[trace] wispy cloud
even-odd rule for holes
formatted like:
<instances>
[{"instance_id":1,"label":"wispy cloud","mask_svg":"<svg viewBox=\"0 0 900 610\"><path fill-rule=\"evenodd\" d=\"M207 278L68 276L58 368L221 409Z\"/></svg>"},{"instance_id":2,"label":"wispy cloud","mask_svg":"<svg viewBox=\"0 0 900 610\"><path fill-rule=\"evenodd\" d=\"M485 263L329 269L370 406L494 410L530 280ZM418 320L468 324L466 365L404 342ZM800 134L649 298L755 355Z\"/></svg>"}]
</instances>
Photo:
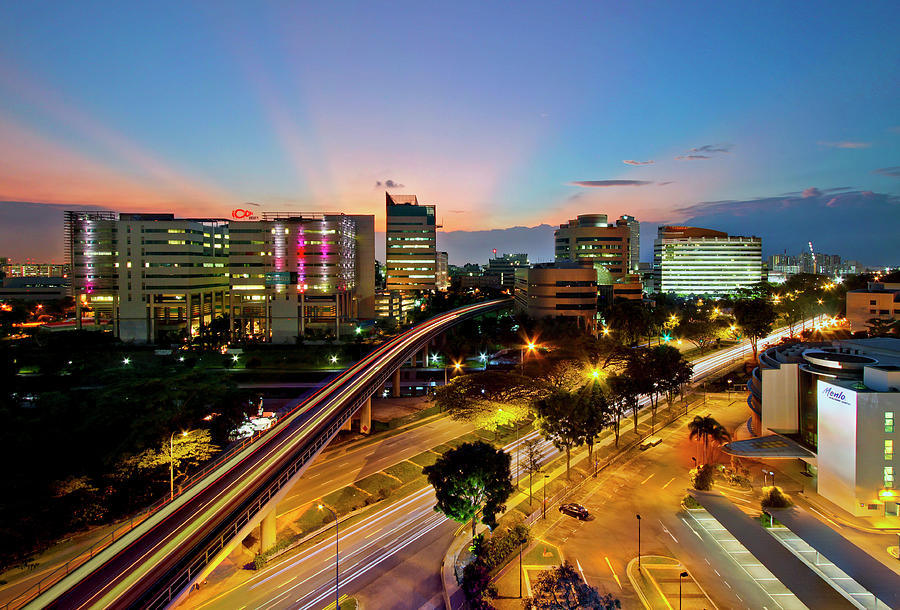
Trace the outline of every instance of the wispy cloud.
<instances>
[{"instance_id":1,"label":"wispy cloud","mask_svg":"<svg viewBox=\"0 0 900 610\"><path fill-rule=\"evenodd\" d=\"M822 195L822 191L815 187L810 187L805 189L802 193L802 197L805 198L813 197L817 197Z\"/></svg>"},{"instance_id":2,"label":"wispy cloud","mask_svg":"<svg viewBox=\"0 0 900 610\"><path fill-rule=\"evenodd\" d=\"M690 149L683 154L675 157L676 160L684 160L688 161L695 160L704 160L709 159L718 154L723 153L727 154L731 152L732 144L708 144Z\"/></svg>"},{"instance_id":3,"label":"wispy cloud","mask_svg":"<svg viewBox=\"0 0 900 610\"><path fill-rule=\"evenodd\" d=\"M872 147L872 142L854 141L819 141L818 145L824 147L846 149L860 149Z\"/></svg>"},{"instance_id":4,"label":"wispy cloud","mask_svg":"<svg viewBox=\"0 0 900 610\"><path fill-rule=\"evenodd\" d=\"M652 181L632 180L591 180L587 181L576 181L569 183L572 185L586 187L605 187L628 186L642 186L652 184L654 183Z\"/></svg>"},{"instance_id":5,"label":"wispy cloud","mask_svg":"<svg viewBox=\"0 0 900 610\"><path fill-rule=\"evenodd\" d=\"M657 186L663 186L667 185L672 184L675 182L673 181L665 181L663 182L656 183L659 185Z\"/></svg>"},{"instance_id":6,"label":"wispy cloud","mask_svg":"<svg viewBox=\"0 0 900 610\"><path fill-rule=\"evenodd\" d=\"M375 184L375 188L385 188L389 189L398 188L404 188L405 185L399 183L391 179L387 179L383 181L377 181Z\"/></svg>"},{"instance_id":7,"label":"wispy cloud","mask_svg":"<svg viewBox=\"0 0 900 610\"><path fill-rule=\"evenodd\" d=\"M889 167L876 169L873 173L891 177L895 177L900 178L900 166Z\"/></svg>"},{"instance_id":8,"label":"wispy cloud","mask_svg":"<svg viewBox=\"0 0 900 610\"><path fill-rule=\"evenodd\" d=\"M633 160L623 160L623 163L628 165L637 166L651 165L656 162L653 160L641 161Z\"/></svg>"}]
</instances>

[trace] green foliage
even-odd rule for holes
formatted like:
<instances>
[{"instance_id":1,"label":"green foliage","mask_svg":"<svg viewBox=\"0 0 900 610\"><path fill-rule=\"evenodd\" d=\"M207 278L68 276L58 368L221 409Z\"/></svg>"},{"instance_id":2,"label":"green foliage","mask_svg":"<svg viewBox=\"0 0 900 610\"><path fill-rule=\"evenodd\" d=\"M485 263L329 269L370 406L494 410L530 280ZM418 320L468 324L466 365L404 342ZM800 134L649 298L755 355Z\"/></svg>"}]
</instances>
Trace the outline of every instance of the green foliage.
<instances>
[{"instance_id":1,"label":"green foliage","mask_svg":"<svg viewBox=\"0 0 900 610\"><path fill-rule=\"evenodd\" d=\"M763 488L760 503L761 507L763 510L771 508L786 508L792 505L790 498L777 486L771 486Z\"/></svg>"},{"instance_id":2,"label":"green foliage","mask_svg":"<svg viewBox=\"0 0 900 610\"><path fill-rule=\"evenodd\" d=\"M686 494L682 500L682 502L686 508L691 509L698 509L703 508L691 494Z\"/></svg>"},{"instance_id":3,"label":"green foliage","mask_svg":"<svg viewBox=\"0 0 900 610\"><path fill-rule=\"evenodd\" d=\"M613 610L621 608L621 602L610 594L603 595L596 589L585 583L576 569L570 562L566 561L561 565L541 572L533 582L532 587L532 597L523 599L523 609L528 610L575 610L588 609Z\"/></svg>"},{"instance_id":4,"label":"green foliage","mask_svg":"<svg viewBox=\"0 0 900 610\"><path fill-rule=\"evenodd\" d=\"M168 439L164 440L158 447L148 449L138 454L126 456L119 461L116 468L117 475L124 478L141 477L151 477L162 469L168 470L171 461L174 468L176 481L190 469L195 469L219 452L219 448L213 444L210 432L202 429L185 433L174 433L171 438L171 446Z\"/></svg>"},{"instance_id":5,"label":"green foliage","mask_svg":"<svg viewBox=\"0 0 900 610\"><path fill-rule=\"evenodd\" d=\"M753 352L754 362L756 358L759 339L766 337L771 331L777 316L774 306L765 298L756 298L754 299L741 299L735 302L732 309L737 326L750 341Z\"/></svg>"},{"instance_id":6,"label":"green foliage","mask_svg":"<svg viewBox=\"0 0 900 610\"><path fill-rule=\"evenodd\" d=\"M504 565L509 559L522 545L527 544L530 539L530 532L528 527L523 524L518 524L501 532L496 532L488 538L483 538L473 551L477 560L487 566L489 570L493 570Z\"/></svg>"},{"instance_id":7,"label":"green foliage","mask_svg":"<svg viewBox=\"0 0 900 610\"><path fill-rule=\"evenodd\" d=\"M579 395L563 390L559 390L540 400L535 404L535 409L538 416L537 424L542 434L550 440L561 451L566 451L567 474L569 478L571 449L585 443L587 438L583 425L582 411L579 407Z\"/></svg>"},{"instance_id":8,"label":"green foliage","mask_svg":"<svg viewBox=\"0 0 900 610\"><path fill-rule=\"evenodd\" d=\"M496 587L491 584L491 576L489 568L480 562L474 561L465 566L460 584L469 610L489 610L495 608L486 600L497 597Z\"/></svg>"},{"instance_id":9,"label":"green foliage","mask_svg":"<svg viewBox=\"0 0 900 610\"><path fill-rule=\"evenodd\" d=\"M516 413L515 419L522 419L527 415L529 403L544 392L541 384L527 377L512 373L490 371L492 372L478 372L456 376L446 385L438 387L435 392L434 401L454 419L473 422L478 427L492 429L497 426L496 417L499 408Z\"/></svg>"},{"instance_id":10,"label":"green foliage","mask_svg":"<svg viewBox=\"0 0 900 610\"><path fill-rule=\"evenodd\" d=\"M263 568L270 559L289 547L297 541L298 537L296 536L290 536L277 541L273 547L262 553L258 553L253 559L254 569L259 570Z\"/></svg>"},{"instance_id":11,"label":"green foliage","mask_svg":"<svg viewBox=\"0 0 900 610\"><path fill-rule=\"evenodd\" d=\"M471 443L465 443L441 456L434 464L422 470L435 490L437 502L435 510L460 523L473 519L473 536L474 532L474 518L478 511L482 511L481 521L490 528L496 527L496 515L505 508L504 504L513 491L510 468L511 460L510 455L486 443L478 441Z\"/></svg>"},{"instance_id":12,"label":"green foliage","mask_svg":"<svg viewBox=\"0 0 900 610\"><path fill-rule=\"evenodd\" d=\"M707 491L712 489L713 477L715 470L713 466L709 464L704 464L691 470L690 475L692 485L696 490Z\"/></svg>"}]
</instances>

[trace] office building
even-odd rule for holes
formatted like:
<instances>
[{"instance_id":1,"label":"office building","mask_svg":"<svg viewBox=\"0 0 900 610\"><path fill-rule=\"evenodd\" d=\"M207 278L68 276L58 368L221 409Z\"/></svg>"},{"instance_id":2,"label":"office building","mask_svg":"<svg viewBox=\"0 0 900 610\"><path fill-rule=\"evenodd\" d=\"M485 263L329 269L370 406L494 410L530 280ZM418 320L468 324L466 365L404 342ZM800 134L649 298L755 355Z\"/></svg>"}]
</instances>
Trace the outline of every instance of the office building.
<instances>
[{"instance_id":1,"label":"office building","mask_svg":"<svg viewBox=\"0 0 900 610\"><path fill-rule=\"evenodd\" d=\"M634 273L638 271L640 258L640 224L633 216L627 215L622 215L616 222L616 226L622 227L623 226L628 227L629 231L629 245L628 268L628 273Z\"/></svg>"},{"instance_id":2,"label":"office building","mask_svg":"<svg viewBox=\"0 0 900 610\"><path fill-rule=\"evenodd\" d=\"M500 287L512 291L515 284L515 275L516 269L529 266L528 254L524 253L517 253L515 254L503 254L489 259L485 275L498 275Z\"/></svg>"},{"instance_id":3,"label":"office building","mask_svg":"<svg viewBox=\"0 0 900 610\"><path fill-rule=\"evenodd\" d=\"M738 288L748 288L764 280L764 268L761 252L761 239L757 237L730 236L723 232L703 228L680 226L659 226L657 238L654 242L654 287L657 292L684 295L722 296L734 293Z\"/></svg>"},{"instance_id":4,"label":"office building","mask_svg":"<svg viewBox=\"0 0 900 610\"><path fill-rule=\"evenodd\" d=\"M525 312L533 318L558 317L576 318L579 326L592 333L596 333L597 303L597 290L596 273L591 262L581 262L561 261L556 263L537 264L529 268L520 268L516 270L515 294L515 306L517 311Z\"/></svg>"},{"instance_id":5,"label":"office building","mask_svg":"<svg viewBox=\"0 0 900 610\"><path fill-rule=\"evenodd\" d=\"M866 289L851 290L846 293L846 318L850 325L851 332L864 332L869 330L868 322L873 319L897 322L900 318L900 283L869 282Z\"/></svg>"},{"instance_id":6,"label":"office building","mask_svg":"<svg viewBox=\"0 0 900 610\"><path fill-rule=\"evenodd\" d=\"M402 292L398 290L375 290L375 317L380 320L386 320L390 319L394 320L399 324L406 322L407 317L416 306L417 296L410 292Z\"/></svg>"},{"instance_id":7,"label":"office building","mask_svg":"<svg viewBox=\"0 0 900 610\"><path fill-rule=\"evenodd\" d=\"M900 413L900 339L872 338L834 341L829 343L801 343L771 347L760 352L759 367L754 370L748 384L752 432L760 438L736 441L726 445L725 451L733 455L758 459L799 459L816 492L852 515L896 519L899 527L897 477L900 461L894 449L900 447L898 417Z\"/></svg>"},{"instance_id":8,"label":"office building","mask_svg":"<svg viewBox=\"0 0 900 610\"><path fill-rule=\"evenodd\" d=\"M61 277L44 277L28 276L26 277L8 277L0 282L0 301L9 300L38 301L51 301L63 299L67 295L70 285L70 279Z\"/></svg>"},{"instance_id":9,"label":"office building","mask_svg":"<svg viewBox=\"0 0 900 610\"><path fill-rule=\"evenodd\" d=\"M337 334L354 319L374 317L374 217L291 212L263 214L262 220L180 219L171 214L117 214L113 212L65 212L66 257L72 268L72 289L80 321L82 310L90 310L95 318L112 320L115 333L123 340L150 342L200 333L215 317L228 316L233 336L280 342L292 342L309 328L323 328Z\"/></svg>"},{"instance_id":10,"label":"office building","mask_svg":"<svg viewBox=\"0 0 900 610\"><path fill-rule=\"evenodd\" d=\"M405 291L429 291L437 289L436 250L436 230L435 205L419 205L415 195L393 195L386 192L386 289Z\"/></svg>"},{"instance_id":11,"label":"office building","mask_svg":"<svg viewBox=\"0 0 900 610\"><path fill-rule=\"evenodd\" d=\"M448 254L447 252L436 252L436 285L438 290L447 290L450 286Z\"/></svg>"},{"instance_id":12,"label":"office building","mask_svg":"<svg viewBox=\"0 0 900 610\"><path fill-rule=\"evenodd\" d=\"M555 258L556 262L569 261L590 262L596 271L596 280L598 284L607 285L629 273L632 228L625 223L617 226L608 223L606 214L584 214L562 225L554 232L555 242Z\"/></svg>"}]
</instances>

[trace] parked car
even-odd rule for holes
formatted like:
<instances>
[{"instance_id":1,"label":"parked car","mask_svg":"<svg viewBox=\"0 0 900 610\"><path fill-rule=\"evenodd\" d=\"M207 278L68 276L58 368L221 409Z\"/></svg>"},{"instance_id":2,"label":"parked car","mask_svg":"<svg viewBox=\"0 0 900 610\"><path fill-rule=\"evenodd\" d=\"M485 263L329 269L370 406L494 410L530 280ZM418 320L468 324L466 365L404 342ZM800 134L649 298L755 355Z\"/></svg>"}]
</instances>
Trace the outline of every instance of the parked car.
<instances>
[{"instance_id":1,"label":"parked car","mask_svg":"<svg viewBox=\"0 0 900 610\"><path fill-rule=\"evenodd\" d=\"M588 510L584 507L575 503L567 503L559 506L559 511L564 514L583 520L587 519L589 516Z\"/></svg>"}]
</instances>

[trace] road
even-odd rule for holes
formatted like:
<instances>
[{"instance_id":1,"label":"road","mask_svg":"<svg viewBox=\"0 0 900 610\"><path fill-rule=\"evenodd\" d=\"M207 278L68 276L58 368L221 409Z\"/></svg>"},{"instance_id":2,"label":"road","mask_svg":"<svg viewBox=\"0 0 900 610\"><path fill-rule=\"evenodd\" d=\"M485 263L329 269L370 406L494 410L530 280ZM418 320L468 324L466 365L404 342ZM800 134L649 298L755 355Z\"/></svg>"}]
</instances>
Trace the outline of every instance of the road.
<instances>
[{"instance_id":1,"label":"road","mask_svg":"<svg viewBox=\"0 0 900 610\"><path fill-rule=\"evenodd\" d=\"M398 515L388 508L362 523L350 527L342 536L342 564L341 571L342 591L350 594L361 592L366 599L376 600L379 608L401 608L440 607L441 584L438 577L441 561L456 527L433 511L433 491L424 491ZM326 540L301 558L289 559L268 567L249 581L235 586L225 594L206 603L194 600L190 607L229 608L312 608L326 604L334 588L333 549ZM749 341L694 360L694 380L700 380L750 352ZM774 343L787 333L787 329L779 329L765 341ZM741 403L734 408L746 420L746 406ZM644 413L640 420L645 421L650 414ZM555 449L551 447L549 453L555 454Z\"/></svg>"},{"instance_id":2,"label":"road","mask_svg":"<svg viewBox=\"0 0 900 610\"><path fill-rule=\"evenodd\" d=\"M209 543L216 544L221 530L267 498L273 485L287 485L277 477L281 472L298 464L299 475L341 425L340 417L349 403L373 387L380 376L398 366L425 340L452 326L462 319L506 305L501 300L468 306L440 315L405 332L383 345L336 377L331 384L313 395L258 441L229 456L219 465L127 534L52 587L36 601L35 605L74 608L95 606L124 607L133 604L147 605L146 592L173 573L183 574L188 560Z\"/></svg>"}]
</instances>

